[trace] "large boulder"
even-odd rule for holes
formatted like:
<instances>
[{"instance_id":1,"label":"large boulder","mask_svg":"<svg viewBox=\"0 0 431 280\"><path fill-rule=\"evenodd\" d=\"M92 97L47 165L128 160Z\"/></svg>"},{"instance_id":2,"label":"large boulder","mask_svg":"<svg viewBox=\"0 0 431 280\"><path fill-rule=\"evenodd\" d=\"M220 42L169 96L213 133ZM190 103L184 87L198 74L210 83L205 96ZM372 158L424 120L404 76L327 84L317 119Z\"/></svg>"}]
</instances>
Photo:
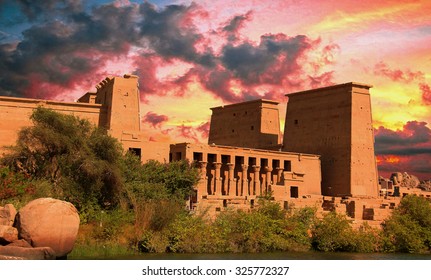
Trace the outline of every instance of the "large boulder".
<instances>
[{"instance_id":1,"label":"large boulder","mask_svg":"<svg viewBox=\"0 0 431 280\"><path fill-rule=\"evenodd\" d=\"M54 250L56 257L63 257L72 251L77 235L80 221L78 213L76 209L71 203L51 198L41 198L32 201L19 210L16 219L16 226L19 232L20 238L24 239L34 247L49 247Z\"/></svg>"},{"instance_id":2,"label":"large boulder","mask_svg":"<svg viewBox=\"0 0 431 280\"><path fill-rule=\"evenodd\" d=\"M408 174L409 173L404 172L403 175L403 181L401 182L401 186L411 188L415 188L419 186L420 182L418 178L416 176Z\"/></svg>"},{"instance_id":3,"label":"large boulder","mask_svg":"<svg viewBox=\"0 0 431 280\"><path fill-rule=\"evenodd\" d=\"M17 212L15 208L12 204L7 204L3 207L0 207L0 225L12 226L14 223L15 217L17 213Z\"/></svg>"}]
</instances>

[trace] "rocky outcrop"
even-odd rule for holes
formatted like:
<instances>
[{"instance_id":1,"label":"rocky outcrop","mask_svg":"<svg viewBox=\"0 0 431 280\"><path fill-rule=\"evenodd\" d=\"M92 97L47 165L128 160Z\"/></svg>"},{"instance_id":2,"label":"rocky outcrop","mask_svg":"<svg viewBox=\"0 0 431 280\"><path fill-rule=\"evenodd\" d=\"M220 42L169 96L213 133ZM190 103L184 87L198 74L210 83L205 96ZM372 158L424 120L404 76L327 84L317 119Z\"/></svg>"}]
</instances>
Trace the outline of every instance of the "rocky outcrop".
<instances>
[{"instance_id":1,"label":"rocky outcrop","mask_svg":"<svg viewBox=\"0 0 431 280\"><path fill-rule=\"evenodd\" d=\"M415 188L419 186L420 185L420 181L416 176L408 174L409 173L403 172L405 173L397 172L392 174L390 180L392 181L394 186L397 186L411 188Z\"/></svg>"},{"instance_id":2,"label":"rocky outcrop","mask_svg":"<svg viewBox=\"0 0 431 280\"><path fill-rule=\"evenodd\" d=\"M6 245L6 246L15 247L32 248L32 247L28 242L23 239L19 239L17 240L12 242Z\"/></svg>"},{"instance_id":3,"label":"rocky outcrop","mask_svg":"<svg viewBox=\"0 0 431 280\"><path fill-rule=\"evenodd\" d=\"M12 204L7 204L3 207L0 207L0 225L13 226L16 214L17 214L17 212L15 208Z\"/></svg>"},{"instance_id":4,"label":"rocky outcrop","mask_svg":"<svg viewBox=\"0 0 431 280\"><path fill-rule=\"evenodd\" d=\"M19 236L34 247L49 247L53 249L56 257L63 257L72 251L77 235L80 221L78 213L76 209L71 203L51 198L41 198L32 201L22 208L18 213L16 219L16 226L19 232Z\"/></svg>"},{"instance_id":5,"label":"rocky outcrop","mask_svg":"<svg viewBox=\"0 0 431 280\"><path fill-rule=\"evenodd\" d=\"M418 187L423 190L426 191L431 191L431 181L429 180L425 181L422 181Z\"/></svg>"},{"instance_id":6,"label":"rocky outcrop","mask_svg":"<svg viewBox=\"0 0 431 280\"><path fill-rule=\"evenodd\" d=\"M0 225L0 244L6 244L17 241L18 239L18 230L15 228L11 226L4 225Z\"/></svg>"},{"instance_id":7,"label":"rocky outcrop","mask_svg":"<svg viewBox=\"0 0 431 280\"><path fill-rule=\"evenodd\" d=\"M0 208L0 260L15 259L47 259L64 258L72 251L77 235L80 221L78 213L76 209L71 203L51 198L42 198L31 201L17 212L11 203Z\"/></svg>"}]
</instances>

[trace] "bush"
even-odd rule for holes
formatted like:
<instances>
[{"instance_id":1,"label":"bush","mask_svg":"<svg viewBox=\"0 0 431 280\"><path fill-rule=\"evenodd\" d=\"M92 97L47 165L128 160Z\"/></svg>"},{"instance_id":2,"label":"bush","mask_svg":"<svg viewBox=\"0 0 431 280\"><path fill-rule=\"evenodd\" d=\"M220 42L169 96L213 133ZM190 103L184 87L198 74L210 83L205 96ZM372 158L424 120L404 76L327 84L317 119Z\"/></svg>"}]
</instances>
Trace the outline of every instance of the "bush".
<instances>
[{"instance_id":1,"label":"bush","mask_svg":"<svg viewBox=\"0 0 431 280\"><path fill-rule=\"evenodd\" d=\"M398 252L419 253L431 250L431 205L425 198L411 195L408 195L402 199L400 204L394 211L390 218L385 221L382 234L385 241L385 250Z\"/></svg>"},{"instance_id":2,"label":"bush","mask_svg":"<svg viewBox=\"0 0 431 280\"><path fill-rule=\"evenodd\" d=\"M85 204L91 204L95 201L103 208L112 208L117 205L123 182L119 166L122 156L122 148L118 141L107 134L106 130L94 127L87 120L83 120L71 115L64 115L45 108L40 107L34 110L30 118L34 126L23 128L19 133L16 145L10 148L10 152L1 160L3 165L7 166L16 173L24 174L30 178L40 180L48 180L53 187L52 196L72 202L79 209L92 208Z\"/></svg>"},{"instance_id":3,"label":"bush","mask_svg":"<svg viewBox=\"0 0 431 280\"><path fill-rule=\"evenodd\" d=\"M7 200L14 197L20 198L26 194L32 195L36 192L35 185L31 181L29 175L22 174L13 172L7 167L0 167L0 201Z\"/></svg>"}]
</instances>

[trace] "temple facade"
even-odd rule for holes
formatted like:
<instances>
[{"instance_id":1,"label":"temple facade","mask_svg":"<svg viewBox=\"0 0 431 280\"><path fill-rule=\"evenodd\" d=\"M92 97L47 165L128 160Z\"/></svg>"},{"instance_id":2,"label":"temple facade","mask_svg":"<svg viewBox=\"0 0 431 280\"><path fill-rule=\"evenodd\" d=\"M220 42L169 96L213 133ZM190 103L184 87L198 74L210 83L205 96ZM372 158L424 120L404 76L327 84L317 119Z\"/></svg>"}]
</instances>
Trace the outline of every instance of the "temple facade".
<instances>
[{"instance_id":1,"label":"temple facade","mask_svg":"<svg viewBox=\"0 0 431 280\"><path fill-rule=\"evenodd\" d=\"M321 197L320 184L321 186L320 161L319 156L308 154L294 153L228 146L184 143L170 145L170 160L187 160L200 169L201 179L196 187L194 196L191 201L191 208L209 211L220 211L224 208L232 206L236 208L252 208L259 199L265 197L277 201L287 209L291 202L300 197Z\"/></svg>"},{"instance_id":2,"label":"temple facade","mask_svg":"<svg viewBox=\"0 0 431 280\"><path fill-rule=\"evenodd\" d=\"M64 102L0 96L0 153L5 151L4 146L15 144L19 128L32 125L29 117L34 109L40 106L87 119L95 125L107 129L110 134L121 142L125 151L133 151L144 162L151 159L165 162L186 159L200 169L201 178L188 204L191 210L213 214L230 208L248 210L256 206L262 197L278 202L284 209L307 206L317 207L318 215L330 210L340 212L355 220L382 221L399 202L399 197L380 196L374 149L374 141L369 90L372 86L356 83L350 83L288 94L287 110L283 137L280 130L278 102L267 100L255 100L211 108L212 113L208 144L170 143L149 141L151 136L140 131L140 106L138 76L125 75L121 77L108 77L98 84L95 92L88 92L75 102Z\"/></svg>"},{"instance_id":3,"label":"temple facade","mask_svg":"<svg viewBox=\"0 0 431 280\"><path fill-rule=\"evenodd\" d=\"M379 193L377 167L374 149L374 137L372 124L371 103L369 90L372 86L358 83L348 83L338 85L288 94L288 98L283 143L283 151L320 154L321 158L322 170L322 195L341 197L345 196L354 197L377 197Z\"/></svg>"},{"instance_id":4,"label":"temple facade","mask_svg":"<svg viewBox=\"0 0 431 280\"><path fill-rule=\"evenodd\" d=\"M150 135L143 134L140 130L140 105L138 77L133 75L125 75L122 77L107 77L98 84L95 92L88 92L79 98L77 102L65 102L0 96L0 153L5 151L4 147L10 145L14 144L17 138L17 132L23 127L32 125L31 120L29 118L35 108L41 106L52 109L60 113L71 114L81 118L89 120L92 124L107 129L111 135L119 140L125 150L131 150L145 161L149 159L154 159L163 162L167 162L169 153L169 143L150 142Z\"/></svg>"}]
</instances>

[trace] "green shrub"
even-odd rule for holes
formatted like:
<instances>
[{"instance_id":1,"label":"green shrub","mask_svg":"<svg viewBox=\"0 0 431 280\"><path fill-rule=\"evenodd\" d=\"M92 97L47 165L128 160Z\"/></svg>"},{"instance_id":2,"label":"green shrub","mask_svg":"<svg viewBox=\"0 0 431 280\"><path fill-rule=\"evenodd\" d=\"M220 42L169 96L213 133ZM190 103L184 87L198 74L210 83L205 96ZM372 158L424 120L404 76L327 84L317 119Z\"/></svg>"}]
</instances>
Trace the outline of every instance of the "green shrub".
<instances>
[{"instance_id":1,"label":"green shrub","mask_svg":"<svg viewBox=\"0 0 431 280\"><path fill-rule=\"evenodd\" d=\"M11 171L9 167L0 167L0 201L5 201L15 197L20 198L25 195L33 195L36 191L35 184L31 180L29 175L24 174Z\"/></svg>"},{"instance_id":2,"label":"green shrub","mask_svg":"<svg viewBox=\"0 0 431 280\"><path fill-rule=\"evenodd\" d=\"M411 195L408 195L402 199L400 205L395 209L390 218L385 221L382 234L384 241L384 250L389 251L415 253L419 253L431 250L431 205L425 198Z\"/></svg>"},{"instance_id":3,"label":"green shrub","mask_svg":"<svg viewBox=\"0 0 431 280\"><path fill-rule=\"evenodd\" d=\"M324 216L322 220L318 220L315 224L312 232L313 236L312 243L313 246L316 250L328 252L343 251L352 251L352 239L353 231L348 220L342 215L334 212L330 212Z\"/></svg>"},{"instance_id":4,"label":"green shrub","mask_svg":"<svg viewBox=\"0 0 431 280\"><path fill-rule=\"evenodd\" d=\"M122 148L118 141L107 134L106 130L94 127L87 120L83 120L71 115L64 115L45 108L40 107L34 110L30 118L34 126L23 128L19 133L17 142L2 159L2 164L17 172L38 180L50 180L53 190L52 195L57 198L64 199L71 202L79 209L89 208L86 204L96 201L101 207L106 209L115 207L118 203L123 181L119 165L122 155Z\"/></svg>"}]
</instances>

